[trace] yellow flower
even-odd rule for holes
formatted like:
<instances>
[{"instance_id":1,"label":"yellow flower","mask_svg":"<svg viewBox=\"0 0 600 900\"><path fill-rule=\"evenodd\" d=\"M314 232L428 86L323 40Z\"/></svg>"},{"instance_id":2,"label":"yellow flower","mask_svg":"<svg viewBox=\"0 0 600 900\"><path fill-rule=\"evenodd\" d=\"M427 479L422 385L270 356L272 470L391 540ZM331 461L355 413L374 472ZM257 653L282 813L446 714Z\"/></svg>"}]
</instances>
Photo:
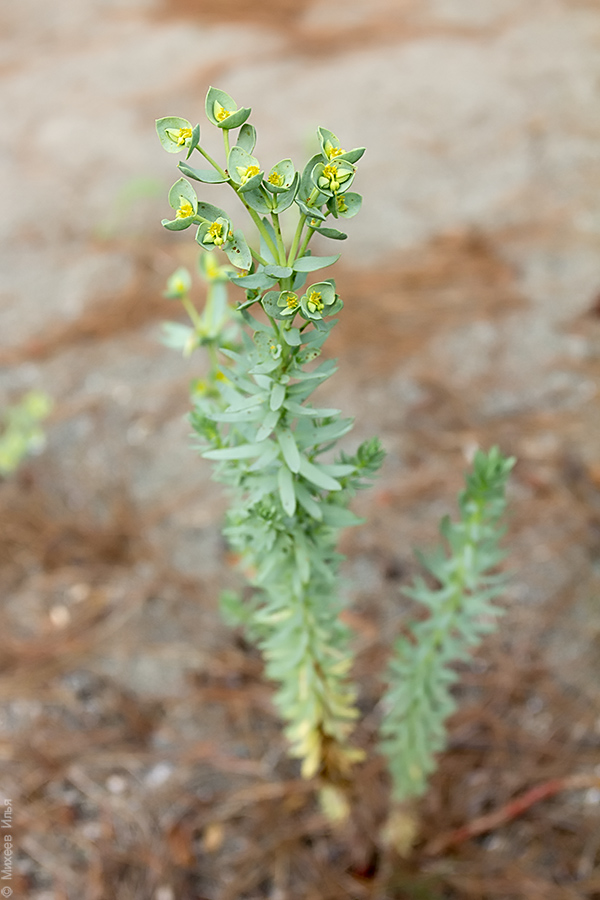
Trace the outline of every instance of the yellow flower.
<instances>
[{"instance_id":1,"label":"yellow flower","mask_svg":"<svg viewBox=\"0 0 600 900\"><path fill-rule=\"evenodd\" d=\"M180 201L180 205L176 212L176 218L186 218L194 215L194 210L192 204L188 200L181 196Z\"/></svg>"},{"instance_id":2,"label":"yellow flower","mask_svg":"<svg viewBox=\"0 0 600 900\"><path fill-rule=\"evenodd\" d=\"M242 185L246 184L252 177L259 174L260 169L257 165L251 165L247 167L236 167L237 172L240 177Z\"/></svg>"},{"instance_id":3,"label":"yellow flower","mask_svg":"<svg viewBox=\"0 0 600 900\"><path fill-rule=\"evenodd\" d=\"M311 291L307 298L307 306L310 312L322 312L324 308L324 304L322 301L322 296L321 292L317 291Z\"/></svg>"},{"instance_id":4,"label":"yellow flower","mask_svg":"<svg viewBox=\"0 0 600 900\"><path fill-rule=\"evenodd\" d=\"M172 132L174 138L179 146L184 145L186 141L192 137L192 129L185 127Z\"/></svg>"},{"instance_id":5,"label":"yellow flower","mask_svg":"<svg viewBox=\"0 0 600 900\"><path fill-rule=\"evenodd\" d=\"M338 156L342 155L345 151L340 147L333 146L330 141L326 141L324 147L325 153L330 160Z\"/></svg>"},{"instance_id":6,"label":"yellow flower","mask_svg":"<svg viewBox=\"0 0 600 900\"><path fill-rule=\"evenodd\" d=\"M206 243L212 243L216 246L220 247L226 242L226 236L223 236L224 227L222 223L217 222L213 222L210 226L203 240Z\"/></svg>"},{"instance_id":7,"label":"yellow flower","mask_svg":"<svg viewBox=\"0 0 600 900\"><path fill-rule=\"evenodd\" d=\"M228 118L232 113L226 109L217 101L215 101L214 106L214 115L217 121L221 122Z\"/></svg>"}]
</instances>

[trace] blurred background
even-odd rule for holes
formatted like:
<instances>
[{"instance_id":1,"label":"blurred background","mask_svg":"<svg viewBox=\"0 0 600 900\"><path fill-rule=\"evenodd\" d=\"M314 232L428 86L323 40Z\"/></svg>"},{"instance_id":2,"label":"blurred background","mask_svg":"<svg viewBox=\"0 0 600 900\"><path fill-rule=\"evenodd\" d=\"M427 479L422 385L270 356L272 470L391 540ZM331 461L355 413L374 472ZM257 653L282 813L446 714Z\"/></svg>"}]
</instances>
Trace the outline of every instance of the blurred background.
<instances>
[{"instance_id":1,"label":"blurred background","mask_svg":"<svg viewBox=\"0 0 600 900\"><path fill-rule=\"evenodd\" d=\"M13 896L41 900L162 900L474 898L600 898L600 790L564 792L502 828L432 860L419 853L423 841L491 810L544 779L597 771L600 747L599 635L600 459L598 378L600 342L600 6L592 0L345 0L344 5L318 0L19 0L0 4L0 404L4 412L33 390L52 398L45 448L0 481L0 796L14 801ZM335 276L346 305L329 352L340 359L327 399L357 419L351 445L377 432L389 455L376 489L355 503L369 523L343 537L345 589L357 638L364 746L372 743L388 641L408 611L400 591L418 570L411 548L434 542L438 518L451 511L472 450L495 443L519 459L511 485L510 568L514 571L502 624L463 672L460 712L452 719L450 747L420 809L422 836L409 862L395 857L379 835L388 802L385 775L377 756L358 774L355 818L342 833L331 834L286 755L256 654L217 616L218 591L239 584L219 531L225 502L206 465L189 447L188 384L204 367L200 353L186 361L160 343L160 321L183 317L163 295L166 279L178 265L196 266L195 242L160 228L178 159L163 152L154 131L154 119L171 114L201 122L203 146L220 153L220 141L204 117L204 96L211 83L253 109L258 156L267 168L289 155L300 168L314 149L319 124L337 133L344 147L367 146L354 186L365 198L344 245ZM232 205L208 185L203 199Z\"/></svg>"}]
</instances>

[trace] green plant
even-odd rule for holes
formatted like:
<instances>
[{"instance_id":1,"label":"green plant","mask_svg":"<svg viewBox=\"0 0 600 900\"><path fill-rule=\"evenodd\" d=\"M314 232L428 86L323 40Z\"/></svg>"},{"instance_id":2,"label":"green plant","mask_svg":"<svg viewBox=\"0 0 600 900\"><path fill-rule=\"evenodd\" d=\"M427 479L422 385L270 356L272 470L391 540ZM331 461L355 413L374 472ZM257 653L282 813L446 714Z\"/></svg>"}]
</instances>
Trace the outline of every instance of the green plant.
<instances>
[{"instance_id":1,"label":"green plant","mask_svg":"<svg viewBox=\"0 0 600 900\"><path fill-rule=\"evenodd\" d=\"M340 529L360 522L349 506L357 490L369 485L385 457L377 437L365 442L352 454L334 451L339 440L350 431L353 422L334 409L312 405L312 394L337 368L332 359L314 365L344 305L331 278L319 278L306 286L308 276L335 263L340 255L314 256L309 245L314 234L339 242L348 237L328 220L350 218L360 210L361 196L351 190L363 148L345 151L332 131L318 128L319 150L298 173L290 159L281 160L266 173L253 153L257 134L248 121L251 109L239 108L227 93L210 87L206 100L206 116L223 134L225 161L221 166L200 144L200 127L173 116L157 120L158 136L167 152L187 154L178 166L183 175L168 192L174 215L162 224L175 232L195 226L195 239L203 251L200 267L209 286L206 306L200 314L191 300L191 273L181 268L170 278L166 295L182 301L192 323L166 325L165 341L187 353L203 345L210 361L207 377L193 384L191 420L202 455L215 463L215 477L228 487L231 502L224 531L254 590L250 601L226 593L221 604L228 620L244 625L262 651L267 675L279 685L274 699L285 722L292 754L301 759L304 777L320 773L325 781L336 786L362 754L350 739L357 716L356 689L350 678L353 661L351 631L340 621L341 601L337 583L340 556L336 551ZM441 586L417 582L411 595L429 608L429 619L413 626L410 639L399 640L389 672L381 746L389 758L397 796L402 799L422 792L435 752L443 747L445 719L452 706L449 687L455 678L450 663L467 657L469 648L497 613L491 603L501 581L488 571L498 564L504 487L511 464L494 449L488 454L478 453L461 502L461 521L442 526L450 553L429 557L425 563ZM198 199L190 180L207 184L228 183L257 228L259 243L251 245L226 211ZM227 302L227 281L245 292L233 310ZM194 169L187 161L195 151L207 160L211 169ZM281 218L284 212L296 217L287 242ZM220 266L210 251L223 250L228 262ZM337 800L329 794L330 812Z\"/></svg>"},{"instance_id":2,"label":"green plant","mask_svg":"<svg viewBox=\"0 0 600 900\"><path fill-rule=\"evenodd\" d=\"M28 455L40 452L45 444L45 435L40 423L49 414L52 404L50 399L45 393L38 391L30 391L21 398L20 402L6 408L2 413L2 422L0 428L0 475L7 476L17 469L23 459Z\"/></svg>"}]
</instances>

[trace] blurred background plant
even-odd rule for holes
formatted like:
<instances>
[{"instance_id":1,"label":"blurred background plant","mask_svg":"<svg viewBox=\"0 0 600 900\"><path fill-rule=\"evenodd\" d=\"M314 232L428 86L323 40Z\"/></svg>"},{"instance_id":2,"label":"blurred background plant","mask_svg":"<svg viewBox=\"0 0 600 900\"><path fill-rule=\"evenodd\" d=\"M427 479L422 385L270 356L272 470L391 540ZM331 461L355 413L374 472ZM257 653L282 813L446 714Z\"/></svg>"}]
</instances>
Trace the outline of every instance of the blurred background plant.
<instances>
[{"instance_id":1,"label":"blurred background plant","mask_svg":"<svg viewBox=\"0 0 600 900\"><path fill-rule=\"evenodd\" d=\"M13 473L27 456L41 453L46 443L46 436L42 423L52 410L52 399L42 391L30 391L23 396L20 401L4 409L0 415L0 475L7 476Z\"/></svg>"}]
</instances>

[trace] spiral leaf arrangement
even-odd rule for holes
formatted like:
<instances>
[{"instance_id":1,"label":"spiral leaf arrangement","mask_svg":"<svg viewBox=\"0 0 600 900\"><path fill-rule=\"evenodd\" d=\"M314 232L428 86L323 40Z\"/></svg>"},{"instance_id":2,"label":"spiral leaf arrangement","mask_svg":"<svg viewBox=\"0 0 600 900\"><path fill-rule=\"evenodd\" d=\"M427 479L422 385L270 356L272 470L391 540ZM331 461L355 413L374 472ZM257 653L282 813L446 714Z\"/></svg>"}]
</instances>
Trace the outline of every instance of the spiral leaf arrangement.
<instances>
[{"instance_id":1,"label":"spiral leaf arrangement","mask_svg":"<svg viewBox=\"0 0 600 900\"><path fill-rule=\"evenodd\" d=\"M351 189L364 148L345 151L334 133L318 128L319 150L299 172L289 158L265 169L254 154L257 132L249 122L250 108L240 108L226 92L210 87L205 101L209 123L222 131L225 159L222 166L200 144L200 127L176 116L157 120L158 138L169 153L186 153L179 166L182 175L168 193L173 215L162 224L173 232L195 227L195 239L202 250L200 268L209 290L202 313L191 300L191 273L181 268L169 280L166 295L183 302L191 325L167 324L165 342L188 353L205 346L210 361L207 377L193 383L191 420L201 454L214 463L215 478L227 486L230 502L224 532L254 590L250 601L225 592L221 601L227 620L244 625L263 653L266 675L278 684L274 700L284 721L292 755L300 758L302 775L340 784L363 753L353 744L357 690L351 679L353 660L350 632L341 619L342 602L338 588L340 556L336 551L340 530L360 522L349 506L357 490L368 486L385 458L378 438L363 442L353 454L334 451L354 423L338 410L312 404L312 394L337 370L334 360L315 363L344 306L332 278L313 280L314 274L334 264L340 255L314 256L309 246L314 233L338 242L348 236L330 223L357 215L363 198ZM498 612L491 604L501 584L489 571L498 564L504 486L511 464L495 450L477 455L461 505L460 523L443 525L450 553L425 560L440 587L417 583L410 594L429 608L430 618L412 627L411 638L399 640L389 671L381 738L399 798L420 793L444 740L444 721L453 704L449 689L455 678L450 662L464 657ZM259 240L251 244L226 211L198 198L191 182L229 185L256 227ZM244 292L233 308L227 301L227 283ZM194 168L187 162L196 151L211 168ZM291 228L281 227L283 214L296 217ZM216 249L226 258L218 263Z\"/></svg>"}]
</instances>

